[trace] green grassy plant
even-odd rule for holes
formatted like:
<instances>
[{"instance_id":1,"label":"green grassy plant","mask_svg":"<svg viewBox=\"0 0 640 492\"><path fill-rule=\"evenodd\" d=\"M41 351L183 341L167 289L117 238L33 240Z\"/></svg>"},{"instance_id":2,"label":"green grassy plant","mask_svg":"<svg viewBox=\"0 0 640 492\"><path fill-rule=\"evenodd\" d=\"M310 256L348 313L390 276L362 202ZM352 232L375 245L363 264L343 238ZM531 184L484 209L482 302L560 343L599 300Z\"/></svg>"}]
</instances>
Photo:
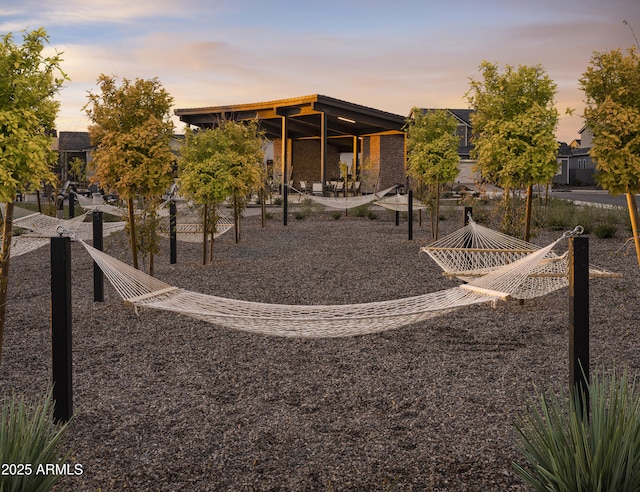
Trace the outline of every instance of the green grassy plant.
<instances>
[{"instance_id":1,"label":"green grassy plant","mask_svg":"<svg viewBox=\"0 0 640 492\"><path fill-rule=\"evenodd\" d=\"M595 235L599 238L604 239L613 238L617 231L617 224L613 223L600 223L594 227L593 231Z\"/></svg>"},{"instance_id":2,"label":"green grassy plant","mask_svg":"<svg viewBox=\"0 0 640 492\"><path fill-rule=\"evenodd\" d=\"M577 206L571 201L560 199L550 199L548 203L541 212L540 223L546 228L555 231L563 231L574 228L576 224L575 219Z\"/></svg>"},{"instance_id":3,"label":"green grassy plant","mask_svg":"<svg viewBox=\"0 0 640 492\"><path fill-rule=\"evenodd\" d=\"M537 393L530 397L528 409L516 419L515 426L523 456L527 462L526 466L514 463L515 472L537 491L603 491L619 492L640 490L640 398L634 381L630 381L625 370L620 380L614 371L607 376L597 370L589 386L590 419L584 410L587 397L576 391L574 398L565 398Z\"/></svg>"},{"instance_id":4,"label":"green grassy plant","mask_svg":"<svg viewBox=\"0 0 640 492\"><path fill-rule=\"evenodd\" d=\"M0 415L0 464L3 468L0 478L0 491L5 492L23 491L38 492L50 490L60 477L55 474L38 473L38 465L62 464L69 456L62 454L62 437L68 425L55 425L53 417L53 405L51 393L41 402L30 402L14 397L4 403Z\"/></svg>"},{"instance_id":5,"label":"green grassy plant","mask_svg":"<svg viewBox=\"0 0 640 492\"><path fill-rule=\"evenodd\" d=\"M368 216L370 211L369 204L365 204L353 208L351 212L351 214L355 217L366 217Z\"/></svg>"}]
</instances>

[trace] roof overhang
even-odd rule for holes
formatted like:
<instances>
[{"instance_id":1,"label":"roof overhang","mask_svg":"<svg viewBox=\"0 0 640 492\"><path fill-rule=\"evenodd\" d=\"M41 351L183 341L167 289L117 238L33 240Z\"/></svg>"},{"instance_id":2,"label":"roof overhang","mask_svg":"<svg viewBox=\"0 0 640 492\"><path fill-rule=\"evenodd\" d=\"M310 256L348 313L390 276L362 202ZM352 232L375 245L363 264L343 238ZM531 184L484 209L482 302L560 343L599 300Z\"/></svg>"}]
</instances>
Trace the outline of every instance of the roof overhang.
<instances>
[{"instance_id":1,"label":"roof overhang","mask_svg":"<svg viewBox=\"0 0 640 492\"><path fill-rule=\"evenodd\" d=\"M282 138L282 119L287 116L287 125L288 137L294 139L321 138L322 117L324 113L328 143L338 147L343 151L351 151L353 147L353 138L379 134L403 133L407 117L321 95L311 95L302 97L257 103L187 109L175 109L175 113L182 122L201 128L213 128L222 121L243 121L257 119L267 138L272 140Z\"/></svg>"}]
</instances>

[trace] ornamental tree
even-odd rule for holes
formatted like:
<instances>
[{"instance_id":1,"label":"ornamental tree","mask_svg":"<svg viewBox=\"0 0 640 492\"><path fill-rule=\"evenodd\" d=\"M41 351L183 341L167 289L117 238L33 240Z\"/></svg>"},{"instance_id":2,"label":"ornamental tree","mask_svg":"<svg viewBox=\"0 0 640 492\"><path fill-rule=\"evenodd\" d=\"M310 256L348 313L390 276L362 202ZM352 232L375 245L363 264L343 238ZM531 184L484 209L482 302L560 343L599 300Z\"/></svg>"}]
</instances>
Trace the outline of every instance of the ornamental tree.
<instances>
[{"instance_id":1,"label":"ornamental tree","mask_svg":"<svg viewBox=\"0 0 640 492\"><path fill-rule=\"evenodd\" d=\"M14 201L17 193L25 191L29 185L38 185L45 180L51 182L55 179L50 167L55 160L55 153L52 149L52 142L47 132L54 127L60 103L52 98L60 91L67 76L61 69L61 55L44 56L43 51L49 39L45 30L41 28L24 34L22 46L15 44L11 33L0 37L0 133L0 201L5 204L2 246L0 254L0 353L1 357L8 286L11 241L13 233L13 219Z\"/></svg>"},{"instance_id":2,"label":"ornamental tree","mask_svg":"<svg viewBox=\"0 0 640 492\"><path fill-rule=\"evenodd\" d=\"M529 241L530 231L533 184L550 182L557 170L557 155L558 143L555 136L558 120L558 112L554 105L554 98L558 87L546 74L542 66L520 66L516 69L507 65L502 72L494 63L483 61L480 66L482 80L472 80L466 96L474 111L472 118L475 148L472 155L476 160L484 178L505 189L505 205L510 200L509 191L515 188L525 187L527 191L524 238ZM505 219L509 221L509 216L505 213ZM505 221L504 228L509 228Z\"/></svg>"},{"instance_id":3,"label":"ornamental tree","mask_svg":"<svg viewBox=\"0 0 640 492\"><path fill-rule=\"evenodd\" d=\"M265 184L265 171L262 164L264 139L263 134L259 131L257 122L243 123L232 121L223 121L214 128L195 132L188 130L179 161L179 175L182 191L195 202L205 206L203 217L204 230L203 265L206 261L207 209L215 211L216 205L229 198L233 202L236 242L239 240L241 214L246 204L246 197Z\"/></svg>"},{"instance_id":4,"label":"ornamental tree","mask_svg":"<svg viewBox=\"0 0 640 492\"><path fill-rule=\"evenodd\" d=\"M640 191L640 57L636 47L631 47L625 56L620 49L602 53L594 53L587 69L579 81L581 89L585 92L587 105L584 111L584 117L587 125L593 133L593 144L590 153L595 161L598 172L597 177L599 184L613 195L626 194L628 207L639 265L640 265L640 229L635 195Z\"/></svg>"},{"instance_id":5,"label":"ornamental tree","mask_svg":"<svg viewBox=\"0 0 640 492\"><path fill-rule=\"evenodd\" d=\"M84 108L92 123L88 129L91 141L95 147L92 164L96 171L92 179L106 189L116 193L128 203L128 226L134 267L138 268L138 246L144 254L150 254L150 273L153 274L153 256L157 251L157 238L154 230L145 229L139 236L146 238L144 244L137 241L134 199L140 196L143 200L143 224L155 224L155 208L159 203L161 196L173 182L173 169L175 158L170 147L170 142L174 128L170 111L173 99L156 78L148 80L137 79L132 82L124 78L119 87L115 78L102 74L98 79L100 94L90 93L88 97L89 101Z\"/></svg>"},{"instance_id":6,"label":"ornamental tree","mask_svg":"<svg viewBox=\"0 0 640 492\"><path fill-rule=\"evenodd\" d=\"M461 139L456 135L457 121L447 110L430 110L424 111L414 106L412 110L412 118L408 120L407 135L407 145L408 155L407 174L422 184L430 185L435 199L435 205L431 210L432 237L437 240L438 232L439 202L442 184L453 181L459 174L459 156L457 151Z\"/></svg>"}]
</instances>

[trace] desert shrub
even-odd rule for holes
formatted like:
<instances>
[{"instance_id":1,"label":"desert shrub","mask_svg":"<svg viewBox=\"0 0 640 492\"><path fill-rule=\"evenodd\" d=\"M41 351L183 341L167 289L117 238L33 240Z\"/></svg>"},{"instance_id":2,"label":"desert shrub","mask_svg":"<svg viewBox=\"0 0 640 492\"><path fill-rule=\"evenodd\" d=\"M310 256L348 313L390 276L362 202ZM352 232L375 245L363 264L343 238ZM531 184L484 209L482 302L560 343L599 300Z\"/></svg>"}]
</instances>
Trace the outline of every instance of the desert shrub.
<instances>
[{"instance_id":1,"label":"desert shrub","mask_svg":"<svg viewBox=\"0 0 640 492\"><path fill-rule=\"evenodd\" d=\"M640 398L634 381L630 381L625 370L619 380L614 370L609 376L597 371L589 385L588 397L576 390L573 397L547 396L540 393L531 396L527 410L516 419L515 426L522 454L528 464L522 465L514 463L515 472L537 491L573 491L592 490L617 492L640 490ZM585 411L588 398L590 415Z\"/></svg>"},{"instance_id":2,"label":"desert shrub","mask_svg":"<svg viewBox=\"0 0 640 492\"><path fill-rule=\"evenodd\" d=\"M338 220L341 218L342 214L340 211L332 211L330 214L330 215L334 220Z\"/></svg>"},{"instance_id":3,"label":"desert shrub","mask_svg":"<svg viewBox=\"0 0 640 492\"><path fill-rule=\"evenodd\" d=\"M366 217L369 215L370 209L369 204L360 205L360 206L352 208L352 215L355 217Z\"/></svg>"},{"instance_id":4,"label":"desert shrub","mask_svg":"<svg viewBox=\"0 0 640 492\"><path fill-rule=\"evenodd\" d=\"M576 226L575 219L577 206L571 201L560 199L550 199L547 205L541 213L540 223L546 228L555 231L563 231L571 229Z\"/></svg>"},{"instance_id":5,"label":"desert shrub","mask_svg":"<svg viewBox=\"0 0 640 492\"><path fill-rule=\"evenodd\" d=\"M15 470L4 469L0 477L0 491L24 491L37 492L50 490L60 477L56 474L38 473L38 465L61 464L68 458L68 453L63 456L61 440L68 424L58 425L54 423L52 398L50 393L42 402L31 402L13 397L4 403L0 415L0 464L8 467L15 465ZM16 475L20 470L16 467L23 466L21 475Z\"/></svg>"},{"instance_id":6,"label":"desert shrub","mask_svg":"<svg viewBox=\"0 0 640 492\"><path fill-rule=\"evenodd\" d=\"M612 238L614 237L617 231L618 226L614 223L600 223L594 227L593 231L595 235L599 238L603 239Z\"/></svg>"},{"instance_id":7,"label":"desert shrub","mask_svg":"<svg viewBox=\"0 0 640 492\"><path fill-rule=\"evenodd\" d=\"M585 235L591 233L603 214L603 210L597 207L585 205L576 207L574 218L574 226L579 225L583 227Z\"/></svg>"}]
</instances>

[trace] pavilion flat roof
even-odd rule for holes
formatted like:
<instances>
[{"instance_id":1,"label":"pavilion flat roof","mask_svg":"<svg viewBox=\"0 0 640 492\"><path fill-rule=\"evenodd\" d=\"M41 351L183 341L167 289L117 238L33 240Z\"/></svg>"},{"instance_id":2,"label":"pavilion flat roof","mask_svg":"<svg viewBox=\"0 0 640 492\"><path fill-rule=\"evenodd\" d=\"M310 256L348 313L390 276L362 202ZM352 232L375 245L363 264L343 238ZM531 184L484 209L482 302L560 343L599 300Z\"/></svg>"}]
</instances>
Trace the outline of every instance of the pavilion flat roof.
<instances>
[{"instance_id":1,"label":"pavilion flat roof","mask_svg":"<svg viewBox=\"0 0 640 492\"><path fill-rule=\"evenodd\" d=\"M297 139L308 138L320 138L321 128L321 116L324 112L328 139L330 143L348 150L352 145L351 139L368 135L403 132L407 117L321 95L316 94L306 96L263 102L198 108L178 109L174 111L182 122L202 128L214 127L219 121L230 120L242 121L257 119L269 139L281 138L282 132L282 117L287 116L287 126L289 138Z\"/></svg>"}]
</instances>

